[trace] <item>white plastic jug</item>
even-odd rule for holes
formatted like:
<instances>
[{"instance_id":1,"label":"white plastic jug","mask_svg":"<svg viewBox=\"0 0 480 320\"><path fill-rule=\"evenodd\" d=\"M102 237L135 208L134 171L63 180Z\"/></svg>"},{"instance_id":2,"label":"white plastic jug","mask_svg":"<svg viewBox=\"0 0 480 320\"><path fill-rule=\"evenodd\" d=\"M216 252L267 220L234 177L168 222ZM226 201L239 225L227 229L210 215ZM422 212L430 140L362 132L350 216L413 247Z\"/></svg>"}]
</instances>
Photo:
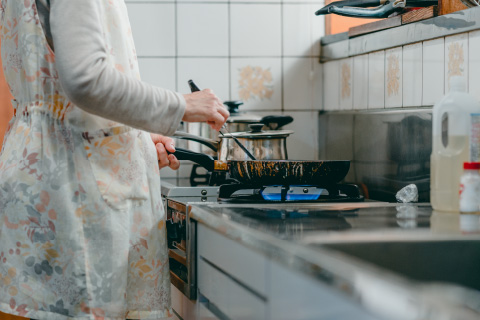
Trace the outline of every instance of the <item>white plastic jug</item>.
<instances>
[{"instance_id":1,"label":"white plastic jug","mask_svg":"<svg viewBox=\"0 0 480 320\"><path fill-rule=\"evenodd\" d=\"M433 140L431 159L431 187L430 194L432 207L436 210L442 211L459 212L459 192L460 176L462 175L464 162L477 162L477 152L471 152L470 149L474 149L480 147L471 145L471 142L479 141L471 138L472 121L480 120L480 103L472 96L466 92L466 86L464 78L455 76L451 78L450 87L450 91L444 98L434 105L433 110L433 126L432 130ZM473 154L475 159L471 159Z\"/></svg>"}]
</instances>

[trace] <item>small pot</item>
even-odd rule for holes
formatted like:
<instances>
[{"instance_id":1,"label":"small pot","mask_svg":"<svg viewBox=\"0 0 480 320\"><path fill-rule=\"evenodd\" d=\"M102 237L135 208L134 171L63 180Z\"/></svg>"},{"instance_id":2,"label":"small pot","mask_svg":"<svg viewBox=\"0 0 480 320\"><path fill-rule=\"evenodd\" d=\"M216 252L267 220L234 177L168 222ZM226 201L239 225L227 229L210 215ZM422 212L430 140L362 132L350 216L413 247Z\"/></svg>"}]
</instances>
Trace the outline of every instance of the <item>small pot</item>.
<instances>
[{"instance_id":1,"label":"small pot","mask_svg":"<svg viewBox=\"0 0 480 320\"><path fill-rule=\"evenodd\" d=\"M277 116L271 115L262 117L257 115L241 112L237 109L244 103L241 101L225 101L224 105L229 109L230 115L225 124L228 132L245 132L250 130L248 125L262 123L264 124L263 129L266 130L277 130L294 120L291 116ZM220 141L221 137L218 132L210 128L209 124L203 123L185 123L185 132L197 136L205 138L208 140L213 140ZM214 155L211 150L202 146L200 149L194 150L213 155ZM195 149L195 146L186 145L190 149Z\"/></svg>"},{"instance_id":2,"label":"small pot","mask_svg":"<svg viewBox=\"0 0 480 320\"><path fill-rule=\"evenodd\" d=\"M231 133L257 160L287 160L288 158L286 144L286 140L289 135L293 134L293 131L287 130L276 130L262 131L263 123L258 124L250 124L251 131L247 132L239 132ZM220 161L237 160L251 160L248 156L228 133L224 135L219 137L222 139L220 140L217 154Z\"/></svg>"},{"instance_id":3,"label":"small pot","mask_svg":"<svg viewBox=\"0 0 480 320\"><path fill-rule=\"evenodd\" d=\"M252 153L257 160L284 160L288 159L286 144L286 138L295 132L288 130L276 130L262 131L263 124L250 124L253 129L249 132L240 132L230 133L234 136L246 147L248 151ZM248 156L238 145L230 135L226 133L217 141L178 131L174 135L174 137L197 142L206 146L214 152L218 160L222 161L235 160L249 160Z\"/></svg>"}]
</instances>

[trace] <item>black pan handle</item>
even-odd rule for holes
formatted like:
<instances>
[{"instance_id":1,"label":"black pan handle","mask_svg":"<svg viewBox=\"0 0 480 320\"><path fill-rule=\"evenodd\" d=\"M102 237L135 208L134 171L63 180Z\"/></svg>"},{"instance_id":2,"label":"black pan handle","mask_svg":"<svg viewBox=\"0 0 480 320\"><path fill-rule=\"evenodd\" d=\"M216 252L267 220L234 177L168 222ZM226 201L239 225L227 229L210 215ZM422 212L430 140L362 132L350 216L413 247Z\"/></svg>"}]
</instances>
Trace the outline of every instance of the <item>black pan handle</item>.
<instances>
[{"instance_id":1,"label":"black pan handle","mask_svg":"<svg viewBox=\"0 0 480 320\"><path fill-rule=\"evenodd\" d=\"M282 127L283 126L293 122L293 117L289 116L283 116L269 115L271 116L266 116L262 118L259 122L262 123L268 127L272 130L276 130Z\"/></svg>"},{"instance_id":2,"label":"black pan handle","mask_svg":"<svg viewBox=\"0 0 480 320\"><path fill-rule=\"evenodd\" d=\"M320 9L315 12L315 15L324 15L330 13L329 9L333 6L340 7L348 6L349 7L374 7L379 6L387 1L383 0L343 0L341 1L336 1L329 4Z\"/></svg>"},{"instance_id":3,"label":"black pan handle","mask_svg":"<svg viewBox=\"0 0 480 320\"><path fill-rule=\"evenodd\" d=\"M405 0L396 2L392 1L378 7L372 9L351 7L339 7L333 6L329 8L329 13L335 13L335 14L349 17L368 18L386 18L394 12L402 10L405 6Z\"/></svg>"},{"instance_id":4,"label":"black pan handle","mask_svg":"<svg viewBox=\"0 0 480 320\"><path fill-rule=\"evenodd\" d=\"M173 153L178 160L188 160L194 162L198 164L206 169L211 172L214 170L215 161L213 157L209 155L201 153L194 152L186 149L175 147L176 151ZM167 153L171 154L172 153L167 151Z\"/></svg>"}]
</instances>

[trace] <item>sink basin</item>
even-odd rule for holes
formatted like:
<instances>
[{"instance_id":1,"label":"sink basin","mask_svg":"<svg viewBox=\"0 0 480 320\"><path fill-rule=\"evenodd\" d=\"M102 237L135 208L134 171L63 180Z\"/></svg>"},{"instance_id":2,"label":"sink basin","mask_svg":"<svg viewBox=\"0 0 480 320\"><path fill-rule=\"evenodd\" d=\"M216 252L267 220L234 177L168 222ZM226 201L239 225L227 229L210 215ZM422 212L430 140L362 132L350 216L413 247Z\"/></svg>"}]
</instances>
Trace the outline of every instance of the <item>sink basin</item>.
<instances>
[{"instance_id":1,"label":"sink basin","mask_svg":"<svg viewBox=\"0 0 480 320\"><path fill-rule=\"evenodd\" d=\"M459 285L480 291L480 240L434 241L423 240L419 241L398 241L376 242L337 243L321 245L326 248L344 253L411 279L423 282L445 282Z\"/></svg>"}]
</instances>

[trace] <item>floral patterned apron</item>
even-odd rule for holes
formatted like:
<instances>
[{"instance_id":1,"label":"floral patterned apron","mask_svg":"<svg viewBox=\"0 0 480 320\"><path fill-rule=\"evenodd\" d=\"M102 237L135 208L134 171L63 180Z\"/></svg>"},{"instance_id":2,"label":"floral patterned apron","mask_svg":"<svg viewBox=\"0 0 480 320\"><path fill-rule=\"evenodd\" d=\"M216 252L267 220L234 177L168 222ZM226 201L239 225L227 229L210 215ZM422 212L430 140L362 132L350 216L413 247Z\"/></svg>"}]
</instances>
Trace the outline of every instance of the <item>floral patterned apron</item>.
<instances>
[{"instance_id":1,"label":"floral patterned apron","mask_svg":"<svg viewBox=\"0 0 480 320\"><path fill-rule=\"evenodd\" d=\"M160 180L155 148L149 134L84 112L69 101L59 83L54 54L48 45L38 16L34 0L0 0L2 57L4 72L14 97L15 115L9 125L0 157L0 312L38 319L158 319L172 317L166 235L165 216L160 195ZM133 77L139 77L138 66L124 0L97 0L104 18L105 41L109 53L108 62L119 71Z\"/></svg>"}]
</instances>

